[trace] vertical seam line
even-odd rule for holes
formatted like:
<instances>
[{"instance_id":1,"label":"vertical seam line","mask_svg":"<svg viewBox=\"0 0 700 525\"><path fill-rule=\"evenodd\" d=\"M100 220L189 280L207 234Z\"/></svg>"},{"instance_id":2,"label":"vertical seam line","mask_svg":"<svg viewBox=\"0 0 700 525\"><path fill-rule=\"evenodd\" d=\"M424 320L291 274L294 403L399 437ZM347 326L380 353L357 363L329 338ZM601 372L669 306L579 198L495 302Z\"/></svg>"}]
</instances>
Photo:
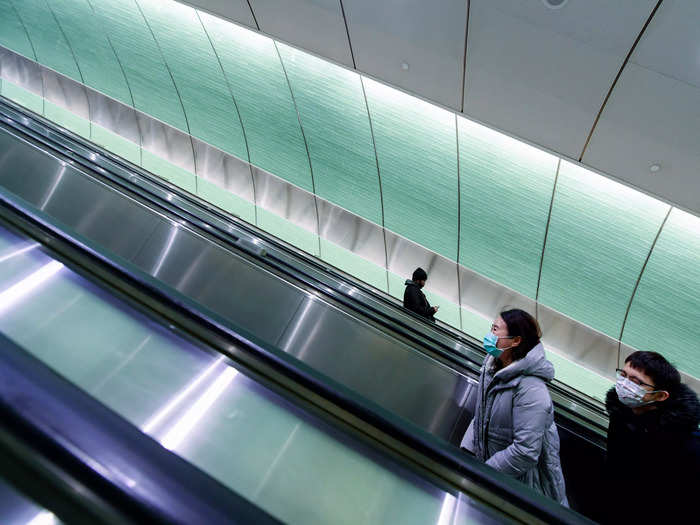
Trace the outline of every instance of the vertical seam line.
<instances>
[{"instance_id":1,"label":"vertical seam line","mask_svg":"<svg viewBox=\"0 0 700 525\"><path fill-rule=\"evenodd\" d=\"M542 274L543 264L546 248L554 201L557 187L561 164L561 158L558 158L558 160L549 207L543 242L538 274L535 301L535 316L538 321L539 319L539 300L540 286Z\"/></svg>"},{"instance_id":2,"label":"vertical seam line","mask_svg":"<svg viewBox=\"0 0 700 525\"><path fill-rule=\"evenodd\" d=\"M134 118L139 137L139 155L140 165L143 165L143 137L138 117L136 113L137 110L131 86L126 72L106 29L103 24L103 27L105 37L114 55L124 78L132 103L132 108L134 111ZM91 0L85 0L96 17L98 16L97 12L92 4Z\"/></svg>"},{"instance_id":3,"label":"vertical seam line","mask_svg":"<svg viewBox=\"0 0 700 525\"><path fill-rule=\"evenodd\" d=\"M469 30L470 8L470 0L466 0L466 17L465 30L464 49L462 67L461 89L460 108L460 112L464 113L464 102L466 87L466 67L467 61L468 39Z\"/></svg>"},{"instance_id":4,"label":"vertical seam line","mask_svg":"<svg viewBox=\"0 0 700 525\"><path fill-rule=\"evenodd\" d=\"M254 219L256 226L258 223L258 216L255 180L253 173L249 146L247 136L238 104L228 77L223 67L223 65L219 55L207 30L200 16L199 10L195 9L195 12L213 51L221 70L225 82L232 100L240 123L245 145L249 170L250 174L253 193L254 215Z\"/></svg>"},{"instance_id":5,"label":"vertical seam line","mask_svg":"<svg viewBox=\"0 0 700 525\"><path fill-rule=\"evenodd\" d=\"M88 92L86 82L74 50L62 26L48 0L45 0L45 3L57 25L65 41L68 46L80 77L88 108L89 134L91 141L92 139L92 115L93 115Z\"/></svg>"},{"instance_id":6,"label":"vertical seam line","mask_svg":"<svg viewBox=\"0 0 700 525\"><path fill-rule=\"evenodd\" d=\"M621 351L621 347L624 331L630 310L639 285L643 276L645 270L657 243L658 240L673 209L673 206L670 206L663 220L651 245L636 281L627 306L621 327L620 334L618 341L618 354L617 358L618 368L620 365Z\"/></svg>"},{"instance_id":7,"label":"vertical seam line","mask_svg":"<svg viewBox=\"0 0 700 525\"><path fill-rule=\"evenodd\" d=\"M339 0L342 15L343 19L349 47L350 52L353 66L354 69L357 69L354 53L351 41L347 19L344 7L342 0Z\"/></svg>"},{"instance_id":8,"label":"vertical seam line","mask_svg":"<svg viewBox=\"0 0 700 525\"><path fill-rule=\"evenodd\" d=\"M460 260L461 250L461 170L460 157L459 138L457 114L455 112L455 132L456 144L457 166L457 258L456 265L458 293L458 303L459 311L460 331L462 328L462 315L461 292Z\"/></svg>"},{"instance_id":9,"label":"vertical seam line","mask_svg":"<svg viewBox=\"0 0 700 525\"><path fill-rule=\"evenodd\" d=\"M250 0L246 0L250 11L257 30L260 31L260 27L258 23L257 19L251 4Z\"/></svg>"},{"instance_id":10,"label":"vertical seam line","mask_svg":"<svg viewBox=\"0 0 700 525\"><path fill-rule=\"evenodd\" d=\"M287 83L296 114L301 133L303 139L309 165L316 216L318 242L319 258L321 258L321 237L318 201L312 163L308 144L294 93L292 89L290 81L276 41L272 40L281 66Z\"/></svg>"},{"instance_id":11,"label":"vertical seam line","mask_svg":"<svg viewBox=\"0 0 700 525\"><path fill-rule=\"evenodd\" d=\"M187 133L189 138L193 156L194 171L195 179L195 188L197 184L197 161L193 138L191 132L186 110L185 109L183 101L171 70L169 66L159 43L138 1L139 0L134 0L135 3L150 33L162 59L170 78L179 100L187 128Z\"/></svg>"},{"instance_id":12,"label":"vertical seam line","mask_svg":"<svg viewBox=\"0 0 700 525\"><path fill-rule=\"evenodd\" d=\"M621 75L636 47L649 24L662 3L664 0L659 0L653 9L635 40L626 56L613 81L596 116L593 124L584 144L581 154L577 160L581 162L589 144L596 127L602 115L602 113Z\"/></svg>"},{"instance_id":13,"label":"vertical seam line","mask_svg":"<svg viewBox=\"0 0 700 525\"><path fill-rule=\"evenodd\" d=\"M46 91L44 75L44 69L38 58L37 52L28 30L28 29L13 0L9 0L14 12L22 26L31 48L34 55L34 59L38 67L42 86L42 115L45 115L46 111Z\"/></svg>"},{"instance_id":14,"label":"vertical seam line","mask_svg":"<svg viewBox=\"0 0 700 525\"><path fill-rule=\"evenodd\" d=\"M390 294L389 281L389 275L388 252L386 230L383 191L383 187L381 177L381 173L372 121L371 115L365 89L363 77L362 75L358 75L360 80L361 87L367 113L370 132L374 153L378 179L381 214L382 228L382 233L384 245L386 277L387 285L387 293Z\"/></svg>"}]
</instances>

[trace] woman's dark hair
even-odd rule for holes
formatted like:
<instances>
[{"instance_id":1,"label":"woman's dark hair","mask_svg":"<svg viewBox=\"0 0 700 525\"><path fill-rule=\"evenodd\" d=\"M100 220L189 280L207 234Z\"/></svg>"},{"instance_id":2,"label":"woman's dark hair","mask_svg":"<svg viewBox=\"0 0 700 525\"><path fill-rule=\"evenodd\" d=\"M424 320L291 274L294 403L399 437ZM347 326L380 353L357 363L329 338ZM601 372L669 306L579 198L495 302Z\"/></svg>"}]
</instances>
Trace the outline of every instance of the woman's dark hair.
<instances>
[{"instance_id":1,"label":"woman's dark hair","mask_svg":"<svg viewBox=\"0 0 700 525\"><path fill-rule=\"evenodd\" d=\"M664 358L661 354L649 351L635 351L625 359L625 363L629 363L631 367L647 375L652 379L656 390L664 390L668 392L672 395L676 393L681 383L681 377L679 371Z\"/></svg>"},{"instance_id":2,"label":"woman's dark hair","mask_svg":"<svg viewBox=\"0 0 700 525\"><path fill-rule=\"evenodd\" d=\"M511 309L500 313L500 315L507 327L509 336L520 336L521 340L520 344L512 349L513 360L519 360L526 356L528 352L538 344L539 344L542 333L538 323L535 318L528 313L520 309Z\"/></svg>"}]
</instances>

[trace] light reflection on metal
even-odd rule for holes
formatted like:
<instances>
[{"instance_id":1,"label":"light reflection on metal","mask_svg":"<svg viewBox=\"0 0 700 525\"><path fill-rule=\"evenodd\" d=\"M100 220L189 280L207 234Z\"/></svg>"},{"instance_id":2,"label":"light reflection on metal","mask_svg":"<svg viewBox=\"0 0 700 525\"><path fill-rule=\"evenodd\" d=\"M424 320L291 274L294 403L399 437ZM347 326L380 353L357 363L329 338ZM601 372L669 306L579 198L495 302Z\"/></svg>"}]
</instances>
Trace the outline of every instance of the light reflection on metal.
<instances>
[{"instance_id":1,"label":"light reflection on metal","mask_svg":"<svg viewBox=\"0 0 700 525\"><path fill-rule=\"evenodd\" d=\"M161 269L172 247L178 232L178 223L173 223L174 226L171 230L168 239L167 244L160 257L154 269L153 274L156 278Z\"/></svg>"},{"instance_id":2,"label":"light reflection on metal","mask_svg":"<svg viewBox=\"0 0 700 525\"><path fill-rule=\"evenodd\" d=\"M234 368L228 367L217 378L209 387L188 410L184 415L168 432L160 441L163 446L171 450L177 448L189 434L198 422L206 413L231 383L238 373Z\"/></svg>"},{"instance_id":3,"label":"light reflection on metal","mask_svg":"<svg viewBox=\"0 0 700 525\"><path fill-rule=\"evenodd\" d=\"M52 261L22 280L16 283L4 291L0 293L0 315L58 272L59 270L63 268L63 264L57 261Z\"/></svg>"},{"instance_id":4,"label":"light reflection on metal","mask_svg":"<svg viewBox=\"0 0 700 525\"><path fill-rule=\"evenodd\" d=\"M6 255L0 256L0 263L10 259L23 253L25 253L38 247L41 244L34 243L12 252Z\"/></svg>"},{"instance_id":5,"label":"light reflection on metal","mask_svg":"<svg viewBox=\"0 0 700 525\"><path fill-rule=\"evenodd\" d=\"M448 493L446 493L443 502L438 520L436 525L450 525L453 521L453 517L457 501L455 497Z\"/></svg>"},{"instance_id":6,"label":"light reflection on metal","mask_svg":"<svg viewBox=\"0 0 700 525\"><path fill-rule=\"evenodd\" d=\"M49 511L44 510L37 514L36 516L26 523L26 525L53 525L57 523L55 515Z\"/></svg>"},{"instance_id":7,"label":"light reflection on metal","mask_svg":"<svg viewBox=\"0 0 700 525\"><path fill-rule=\"evenodd\" d=\"M178 407L187 396L212 374L219 365L223 362L224 358L220 357L201 374L196 377L190 384L177 395L162 409L158 412L140 428L146 433L152 432L174 409Z\"/></svg>"}]
</instances>

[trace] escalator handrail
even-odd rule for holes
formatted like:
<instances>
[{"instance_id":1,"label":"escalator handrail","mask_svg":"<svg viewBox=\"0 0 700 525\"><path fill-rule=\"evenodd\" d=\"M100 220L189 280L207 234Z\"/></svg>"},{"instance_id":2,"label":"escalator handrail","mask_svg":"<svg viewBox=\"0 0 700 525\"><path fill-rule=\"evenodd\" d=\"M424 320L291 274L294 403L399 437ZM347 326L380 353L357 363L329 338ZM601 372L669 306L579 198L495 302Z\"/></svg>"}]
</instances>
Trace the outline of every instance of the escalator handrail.
<instances>
[{"instance_id":1,"label":"escalator handrail","mask_svg":"<svg viewBox=\"0 0 700 525\"><path fill-rule=\"evenodd\" d=\"M108 516L116 514L135 523L279 523L275 518L165 448L124 419L58 374L5 336L0 333L0 427L5 435L9 434L29 448L32 458L14 458L34 464L40 458L52 465L53 479L48 481L56 492L52 495L32 494L32 487L23 487L31 498L37 498L42 505L52 510L67 506L56 499L74 501L72 506L87 514ZM0 464L17 454L0 448ZM75 521L75 510L68 521ZM5 475L10 475L10 469L3 469Z\"/></svg>"},{"instance_id":2,"label":"escalator handrail","mask_svg":"<svg viewBox=\"0 0 700 525\"><path fill-rule=\"evenodd\" d=\"M79 234L66 232L47 215L0 187L0 215L33 237L37 238L60 254L60 243L68 245L94 264L109 272L114 278L130 282L146 293L161 305L161 312L169 308L181 313L214 332L234 341L242 348L254 354L297 384L307 388L336 406L459 477L465 477L495 496L548 523L590 523L586 518L529 489L513 479L503 475L475 460L415 425L391 413L370 400L361 397L348 388L325 376L287 353L259 340L244 329L210 311L122 259L108 256Z\"/></svg>"}]
</instances>

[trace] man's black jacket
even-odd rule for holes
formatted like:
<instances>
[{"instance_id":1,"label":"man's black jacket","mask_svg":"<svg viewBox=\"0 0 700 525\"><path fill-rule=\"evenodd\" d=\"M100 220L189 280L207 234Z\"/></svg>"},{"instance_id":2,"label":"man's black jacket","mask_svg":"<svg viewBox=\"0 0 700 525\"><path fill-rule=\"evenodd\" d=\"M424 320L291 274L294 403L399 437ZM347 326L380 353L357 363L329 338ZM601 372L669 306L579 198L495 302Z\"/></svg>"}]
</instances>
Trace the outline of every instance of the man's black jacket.
<instances>
[{"instance_id":1,"label":"man's black jacket","mask_svg":"<svg viewBox=\"0 0 700 525\"><path fill-rule=\"evenodd\" d=\"M648 523L677 523L683 520L693 520L697 510L700 478L700 434L697 429L700 422L700 403L696 394L684 384L673 397L659 404L657 409L636 415L620 402L614 388L607 393L606 407L610 415L607 452L607 481L606 516L601 520L605 523L633 523L637 525Z\"/></svg>"}]
</instances>

